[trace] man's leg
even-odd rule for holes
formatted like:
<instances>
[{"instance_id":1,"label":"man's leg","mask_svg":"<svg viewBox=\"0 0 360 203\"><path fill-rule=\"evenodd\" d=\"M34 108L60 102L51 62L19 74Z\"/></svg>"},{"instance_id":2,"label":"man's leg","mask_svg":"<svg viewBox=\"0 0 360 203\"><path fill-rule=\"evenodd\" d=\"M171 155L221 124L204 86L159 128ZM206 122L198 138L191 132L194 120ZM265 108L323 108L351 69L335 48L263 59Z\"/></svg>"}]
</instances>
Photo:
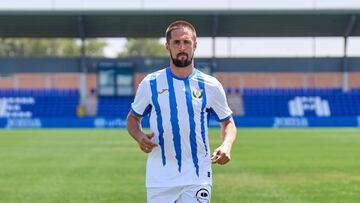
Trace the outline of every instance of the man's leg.
<instances>
[{"instance_id":1,"label":"man's leg","mask_svg":"<svg viewBox=\"0 0 360 203\"><path fill-rule=\"evenodd\" d=\"M183 186L180 186L176 187L159 187L147 188L147 203L172 203L176 201L176 199L178 199L184 187Z\"/></svg>"}]
</instances>

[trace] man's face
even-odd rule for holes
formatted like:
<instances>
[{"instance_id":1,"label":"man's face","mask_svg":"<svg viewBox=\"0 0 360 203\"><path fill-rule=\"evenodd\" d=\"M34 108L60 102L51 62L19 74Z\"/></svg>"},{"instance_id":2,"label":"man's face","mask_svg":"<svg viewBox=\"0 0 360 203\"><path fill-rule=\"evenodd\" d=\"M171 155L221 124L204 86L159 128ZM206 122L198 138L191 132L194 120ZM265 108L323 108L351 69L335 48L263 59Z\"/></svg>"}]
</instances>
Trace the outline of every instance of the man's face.
<instances>
[{"instance_id":1,"label":"man's face","mask_svg":"<svg viewBox=\"0 0 360 203\"><path fill-rule=\"evenodd\" d=\"M186 28L181 28L173 30L171 33L171 37L170 41L166 44L166 49L169 51L173 64L178 67L185 67L189 66L192 62L197 43L194 39L193 33L192 33L191 29L184 27Z\"/></svg>"}]
</instances>

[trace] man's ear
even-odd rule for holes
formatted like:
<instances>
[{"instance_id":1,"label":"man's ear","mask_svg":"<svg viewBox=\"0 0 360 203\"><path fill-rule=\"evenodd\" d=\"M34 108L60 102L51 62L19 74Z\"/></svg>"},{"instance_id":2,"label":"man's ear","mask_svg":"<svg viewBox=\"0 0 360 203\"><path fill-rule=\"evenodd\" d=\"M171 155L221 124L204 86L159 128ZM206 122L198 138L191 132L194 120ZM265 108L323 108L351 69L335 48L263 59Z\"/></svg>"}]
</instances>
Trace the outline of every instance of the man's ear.
<instances>
[{"instance_id":1,"label":"man's ear","mask_svg":"<svg viewBox=\"0 0 360 203\"><path fill-rule=\"evenodd\" d=\"M197 41L195 41L194 44L194 50L196 50L197 46Z\"/></svg>"},{"instance_id":2,"label":"man's ear","mask_svg":"<svg viewBox=\"0 0 360 203\"><path fill-rule=\"evenodd\" d=\"M166 50L170 51L169 50L169 45L166 41L165 46Z\"/></svg>"}]
</instances>

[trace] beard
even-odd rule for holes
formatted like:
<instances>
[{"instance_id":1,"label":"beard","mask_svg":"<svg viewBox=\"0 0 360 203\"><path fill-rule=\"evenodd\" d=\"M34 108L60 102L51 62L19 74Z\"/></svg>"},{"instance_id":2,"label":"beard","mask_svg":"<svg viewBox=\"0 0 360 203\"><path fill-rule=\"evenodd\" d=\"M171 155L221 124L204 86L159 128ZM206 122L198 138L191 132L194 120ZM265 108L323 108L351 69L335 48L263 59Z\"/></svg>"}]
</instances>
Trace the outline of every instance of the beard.
<instances>
[{"instance_id":1,"label":"beard","mask_svg":"<svg viewBox=\"0 0 360 203\"><path fill-rule=\"evenodd\" d=\"M172 54L170 51L170 56L173 63L176 67L179 67L183 68L189 66L192 62L193 58L193 54L190 58L189 55L186 53L181 53L177 54L176 58L174 58L173 59ZM180 55L186 55L186 59L182 60L178 59Z\"/></svg>"}]
</instances>

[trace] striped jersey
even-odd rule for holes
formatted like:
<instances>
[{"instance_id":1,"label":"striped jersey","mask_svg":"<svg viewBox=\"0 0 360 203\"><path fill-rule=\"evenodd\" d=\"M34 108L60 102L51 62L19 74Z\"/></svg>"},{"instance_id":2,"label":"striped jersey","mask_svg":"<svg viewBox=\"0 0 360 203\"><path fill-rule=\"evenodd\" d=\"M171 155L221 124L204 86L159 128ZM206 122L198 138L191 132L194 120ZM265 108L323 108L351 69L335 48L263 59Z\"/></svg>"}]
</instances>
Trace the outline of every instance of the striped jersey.
<instances>
[{"instance_id":1,"label":"striped jersey","mask_svg":"<svg viewBox=\"0 0 360 203\"><path fill-rule=\"evenodd\" d=\"M150 129L155 135L151 140L159 145L148 154L146 174L146 187L167 187L183 185L200 184L212 184L211 171L211 164L208 134L208 122L210 114L213 113L218 121L224 121L230 118L232 113L227 103L225 93L221 84L217 79L202 72L196 69L193 70L192 74L185 78L181 78L173 74L169 67L147 75L140 83L133 103L131 107L134 114L142 117L150 113Z\"/></svg>"}]
</instances>

